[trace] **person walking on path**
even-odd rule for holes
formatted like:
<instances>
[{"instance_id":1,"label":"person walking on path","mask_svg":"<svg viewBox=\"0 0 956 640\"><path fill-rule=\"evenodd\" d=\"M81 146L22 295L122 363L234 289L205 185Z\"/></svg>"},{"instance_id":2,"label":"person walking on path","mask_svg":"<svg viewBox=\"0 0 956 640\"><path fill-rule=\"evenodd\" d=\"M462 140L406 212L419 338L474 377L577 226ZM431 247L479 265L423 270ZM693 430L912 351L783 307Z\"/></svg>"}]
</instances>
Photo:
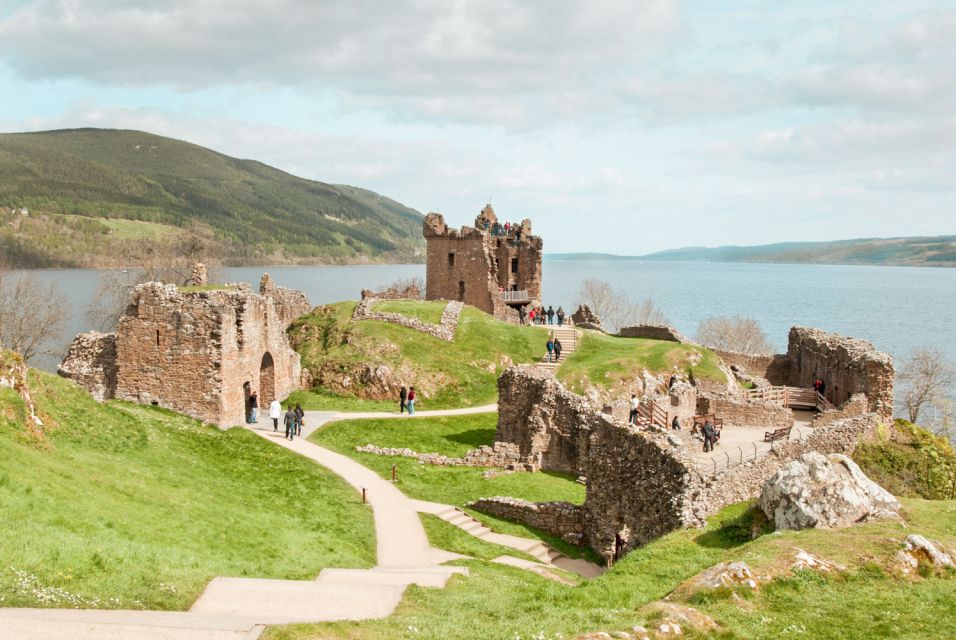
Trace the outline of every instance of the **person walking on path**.
<instances>
[{"instance_id":1,"label":"person walking on path","mask_svg":"<svg viewBox=\"0 0 956 640\"><path fill-rule=\"evenodd\" d=\"M672 421L671 426L672 430L674 430L678 431L682 430L681 427L678 417L675 415Z\"/></svg>"},{"instance_id":2,"label":"person walking on path","mask_svg":"<svg viewBox=\"0 0 956 640\"><path fill-rule=\"evenodd\" d=\"M252 424L257 422L258 398L256 391L252 391L249 397L249 403L250 409L249 418L246 423Z\"/></svg>"},{"instance_id":3,"label":"person walking on path","mask_svg":"<svg viewBox=\"0 0 956 640\"><path fill-rule=\"evenodd\" d=\"M563 326L564 319L565 317L565 313L562 306L559 307L556 313L557 318L558 322L558 326Z\"/></svg>"},{"instance_id":4,"label":"person walking on path","mask_svg":"<svg viewBox=\"0 0 956 640\"><path fill-rule=\"evenodd\" d=\"M560 362L562 347L560 340L555 337L554 342L555 361Z\"/></svg>"},{"instance_id":5,"label":"person walking on path","mask_svg":"<svg viewBox=\"0 0 956 640\"><path fill-rule=\"evenodd\" d=\"M414 406L416 395L414 386L411 386L408 392L406 405L408 410L408 415L413 417L414 413Z\"/></svg>"},{"instance_id":6,"label":"person walking on path","mask_svg":"<svg viewBox=\"0 0 956 640\"><path fill-rule=\"evenodd\" d=\"M548 362L551 363L552 361L554 346L553 338L549 337L546 345L547 351Z\"/></svg>"},{"instance_id":7,"label":"person walking on path","mask_svg":"<svg viewBox=\"0 0 956 640\"><path fill-rule=\"evenodd\" d=\"M293 440L295 435L295 425L297 417L292 405L290 405L284 416L285 436L286 439Z\"/></svg>"},{"instance_id":8,"label":"person walking on path","mask_svg":"<svg viewBox=\"0 0 956 640\"><path fill-rule=\"evenodd\" d=\"M296 416L296 420L295 424L296 430L296 435L301 436L301 432L304 421L304 412L300 405L296 403L295 407L294 412Z\"/></svg>"},{"instance_id":9,"label":"person walking on path","mask_svg":"<svg viewBox=\"0 0 956 640\"><path fill-rule=\"evenodd\" d=\"M270 403L269 416L273 420L274 432L277 432L278 422L282 415L281 402L277 399L275 399Z\"/></svg>"},{"instance_id":10,"label":"person walking on path","mask_svg":"<svg viewBox=\"0 0 956 640\"><path fill-rule=\"evenodd\" d=\"M529 311L530 324L534 325L535 323L536 310L533 308Z\"/></svg>"},{"instance_id":11,"label":"person walking on path","mask_svg":"<svg viewBox=\"0 0 956 640\"><path fill-rule=\"evenodd\" d=\"M550 304L547 310L548 325L552 325L554 324L554 320L555 312L552 305L551 307Z\"/></svg>"},{"instance_id":12,"label":"person walking on path","mask_svg":"<svg viewBox=\"0 0 956 640\"><path fill-rule=\"evenodd\" d=\"M408 391L405 385L402 385L399 393L400 403L400 413L404 413L406 407L406 403Z\"/></svg>"},{"instance_id":13,"label":"person walking on path","mask_svg":"<svg viewBox=\"0 0 956 640\"><path fill-rule=\"evenodd\" d=\"M630 400L630 406L629 417L628 421L630 425L635 425L637 416L638 415L639 401L636 394L632 393Z\"/></svg>"}]
</instances>

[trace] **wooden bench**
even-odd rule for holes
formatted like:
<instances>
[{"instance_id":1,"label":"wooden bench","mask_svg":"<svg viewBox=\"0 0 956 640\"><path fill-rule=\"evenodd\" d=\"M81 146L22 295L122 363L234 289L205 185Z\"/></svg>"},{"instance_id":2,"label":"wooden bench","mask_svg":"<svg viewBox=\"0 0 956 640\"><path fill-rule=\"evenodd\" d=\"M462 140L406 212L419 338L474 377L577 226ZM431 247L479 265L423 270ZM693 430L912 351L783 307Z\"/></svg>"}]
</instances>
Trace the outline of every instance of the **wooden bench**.
<instances>
[{"instance_id":1,"label":"wooden bench","mask_svg":"<svg viewBox=\"0 0 956 640\"><path fill-rule=\"evenodd\" d=\"M792 429L792 425L791 427L781 428L773 431L765 432L764 437L764 442L771 443L778 440L789 440L789 436Z\"/></svg>"}]
</instances>

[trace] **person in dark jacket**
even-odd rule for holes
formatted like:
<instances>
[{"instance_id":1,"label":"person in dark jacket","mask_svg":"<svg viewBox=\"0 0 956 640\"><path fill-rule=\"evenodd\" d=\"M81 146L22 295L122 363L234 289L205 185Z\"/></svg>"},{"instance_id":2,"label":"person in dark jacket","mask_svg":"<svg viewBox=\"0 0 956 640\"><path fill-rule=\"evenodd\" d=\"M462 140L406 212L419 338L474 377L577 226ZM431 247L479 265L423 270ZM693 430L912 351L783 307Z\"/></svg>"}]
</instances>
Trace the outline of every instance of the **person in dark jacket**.
<instances>
[{"instance_id":1,"label":"person in dark jacket","mask_svg":"<svg viewBox=\"0 0 956 640\"><path fill-rule=\"evenodd\" d=\"M555 362L560 362L562 347L560 340L555 337L554 342Z\"/></svg>"},{"instance_id":2,"label":"person in dark jacket","mask_svg":"<svg viewBox=\"0 0 956 640\"><path fill-rule=\"evenodd\" d=\"M549 305L549 306L546 313L547 313L547 321L548 325L553 325L554 321L555 312L552 306Z\"/></svg>"},{"instance_id":3,"label":"person in dark jacket","mask_svg":"<svg viewBox=\"0 0 956 640\"><path fill-rule=\"evenodd\" d=\"M296 424L296 414L292 406L290 405L283 418L285 429L285 437L290 440L294 439Z\"/></svg>"},{"instance_id":4,"label":"person in dark jacket","mask_svg":"<svg viewBox=\"0 0 956 640\"><path fill-rule=\"evenodd\" d=\"M675 415L672 421L672 422L671 426L672 430L681 430L681 426L678 417Z\"/></svg>"},{"instance_id":5,"label":"person in dark jacket","mask_svg":"<svg viewBox=\"0 0 956 640\"><path fill-rule=\"evenodd\" d=\"M713 426L709 420L706 420L702 428L702 432L704 439L704 446L703 451L706 452L712 451L716 442L716 432Z\"/></svg>"},{"instance_id":6,"label":"person in dark jacket","mask_svg":"<svg viewBox=\"0 0 956 640\"><path fill-rule=\"evenodd\" d=\"M296 403L294 411L296 416L296 434L301 436L301 432L304 421L304 412L300 405Z\"/></svg>"},{"instance_id":7,"label":"person in dark jacket","mask_svg":"<svg viewBox=\"0 0 956 640\"><path fill-rule=\"evenodd\" d=\"M257 422L258 396L256 391L252 391L249 397L249 405L250 409L249 416L246 423L252 424Z\"/></svg>"},{"instance_id":8,"label":"person in dark jacket","mask_svg":"<svg viewBox=\"0 0 956 640\"><path fill-rule=\"evenodd\" d=\"M404 413L406 406L406 401L408 393L406 386L402 385L399 395L400 401L400 413Z\"/></svg>"},{"instance_id":9,"label":"person in dark jacket","mask_svg":"<svg viewBox=\"0 0 956 640\"><path fill-rule=\"evenodd\" d=\"M554 344L553 340L550 336L546 344L547 352L547 362L551 363L552 361L554 349Z\"/></svg>"},{"instance_id":10,"label":"person in dark jacket","mask_svg":"<svg viewBox=\"0 0 956 640\"><path fill-rule=\"evenodd\" d=\"M558 326L562 326L564 321L565 315L565 311L564 313L563 307L559 306L559 308L556 313L556 315L558 322Z\"/></svg>"}]
</instances>

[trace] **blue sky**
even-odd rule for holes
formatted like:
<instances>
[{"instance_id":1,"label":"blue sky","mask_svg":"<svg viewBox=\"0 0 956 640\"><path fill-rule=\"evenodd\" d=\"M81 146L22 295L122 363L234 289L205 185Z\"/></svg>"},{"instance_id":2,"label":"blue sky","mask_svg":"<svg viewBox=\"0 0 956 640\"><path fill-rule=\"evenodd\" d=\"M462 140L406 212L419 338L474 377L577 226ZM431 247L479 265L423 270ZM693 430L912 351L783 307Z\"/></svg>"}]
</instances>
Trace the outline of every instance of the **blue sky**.
<instances>
[{"instance_id":1,"label":"blue sky","mask_svg":"<svg viewBox=\"0 0 956 640\"><path fill-rule=\"evenodd\" d=\"M532 218L549 251L601 251L636 254L680 246L956 233L956 1L770 3L741 0L730 3L666 0L513 2L508 0L391 2L211 0L19 0L0 3L0 82L5 89L0 111L0 130L19 131L85 126L133 128L184 139L236 156L257 159L305 177L370 188L424 212L439 210L454 224L467 224L488 200L506 219Z\"/></svg>"}]
</instances>

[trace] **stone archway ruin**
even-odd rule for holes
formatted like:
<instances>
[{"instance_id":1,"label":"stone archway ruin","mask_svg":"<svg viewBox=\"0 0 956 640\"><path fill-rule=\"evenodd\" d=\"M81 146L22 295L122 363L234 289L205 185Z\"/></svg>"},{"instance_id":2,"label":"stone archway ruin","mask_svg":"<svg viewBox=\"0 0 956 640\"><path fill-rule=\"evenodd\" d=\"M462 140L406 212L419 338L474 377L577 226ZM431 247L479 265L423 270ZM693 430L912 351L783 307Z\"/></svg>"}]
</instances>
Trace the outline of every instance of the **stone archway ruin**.
<instances>
[{"instance_id":1,"label":"stone archway ruin","mask_svg":"<svg viewBox=\"0 0 956 640\"><path fill-rule=\"evenodd\" d=\"M266 409L276 397L276 374L274 360L271 354L267 350L262 357L259 375L259 405L262 409Z\"/></svg>"}]
</instances>

